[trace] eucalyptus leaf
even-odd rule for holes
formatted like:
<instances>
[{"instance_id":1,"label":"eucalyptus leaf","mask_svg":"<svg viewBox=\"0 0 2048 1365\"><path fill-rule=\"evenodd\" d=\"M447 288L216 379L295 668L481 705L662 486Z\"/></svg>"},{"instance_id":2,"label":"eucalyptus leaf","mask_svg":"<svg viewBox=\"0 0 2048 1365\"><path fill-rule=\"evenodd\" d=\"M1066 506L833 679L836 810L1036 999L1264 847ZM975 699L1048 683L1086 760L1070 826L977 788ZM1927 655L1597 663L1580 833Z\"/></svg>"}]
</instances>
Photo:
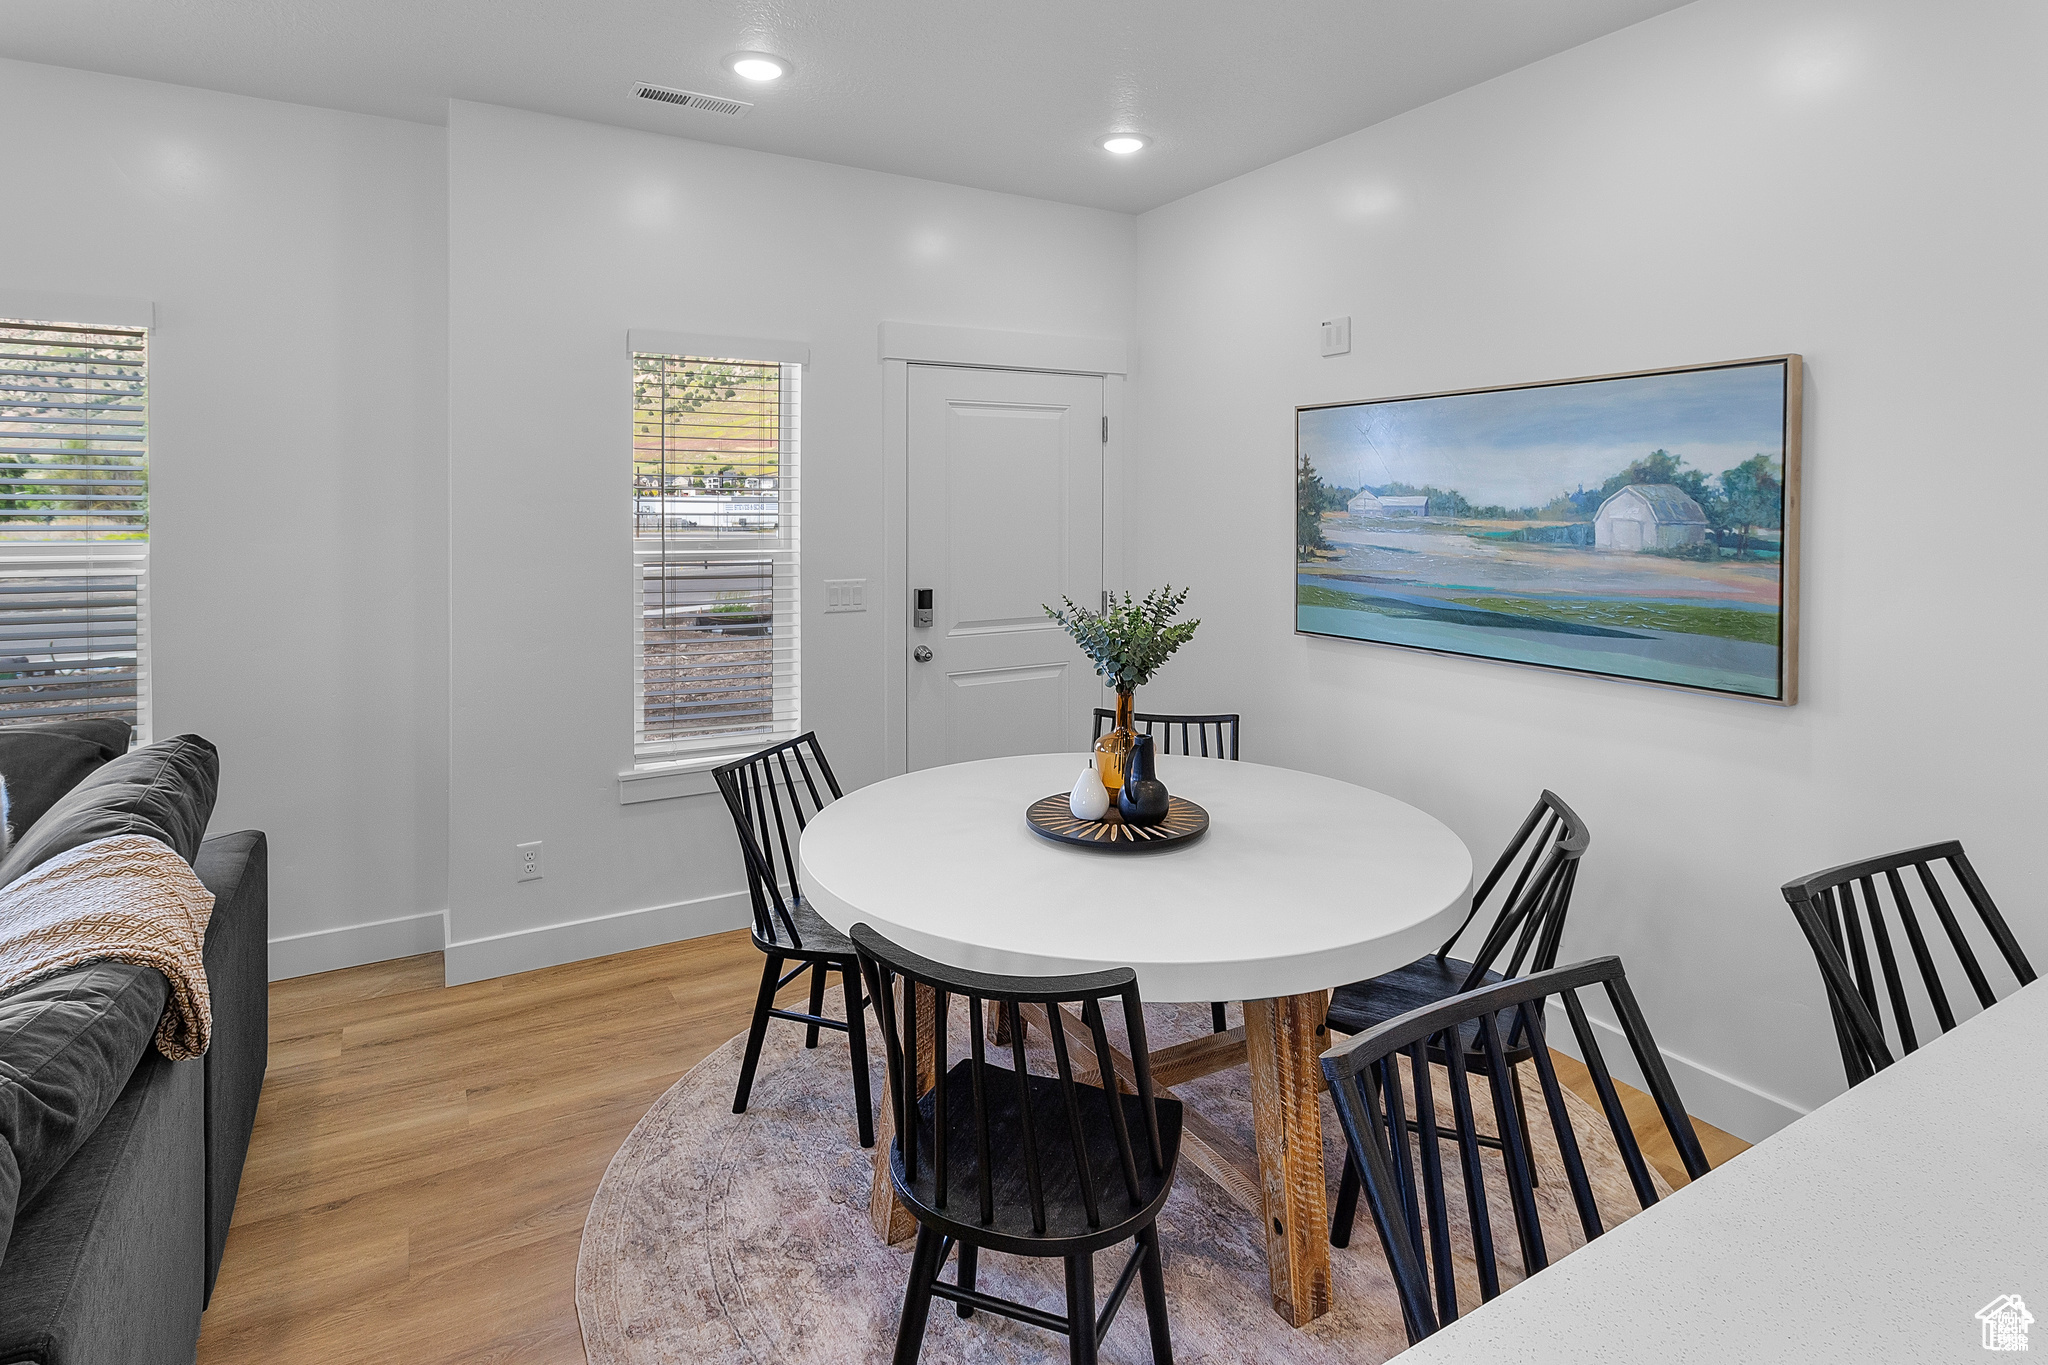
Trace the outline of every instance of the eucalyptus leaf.
<instances>
[{"instance_id":1,"label":"eucalyptus leaf","mask_svg":"<svg viewBox=\"0 0 2048 1365\"><path fill-rule=\"evenodd\" d=\"M1063 596L1064 610L1046 606L1042 609L1072 637L1108 684L1121 693L1147 684L1165 661L1194 635L1200 619L1171 623L1190 593L1185 588L1176 594L1169 585L1150 592L1141 602L1127 593L1106 595L1107 611L1092 611Z\"/></svg>"}]
</instances>

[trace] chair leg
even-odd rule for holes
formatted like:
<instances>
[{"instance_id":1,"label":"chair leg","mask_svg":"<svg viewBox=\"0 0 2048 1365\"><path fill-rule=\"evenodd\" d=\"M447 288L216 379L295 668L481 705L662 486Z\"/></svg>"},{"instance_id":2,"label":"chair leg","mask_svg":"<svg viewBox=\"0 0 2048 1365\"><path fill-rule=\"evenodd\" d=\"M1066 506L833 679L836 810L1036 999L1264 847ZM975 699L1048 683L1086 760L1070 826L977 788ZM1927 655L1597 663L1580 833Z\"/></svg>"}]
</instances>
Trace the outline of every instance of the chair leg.
<instances>
[{"instance_id":1,"label":"chair leg","mask_svg":"<svg viewBox=\"0 0 2048 1365\"><path fill-rule=\"evenodd\" d=\"M815 1017L822 1014L823 1000L827 982L827 963L821 960L812 966L808 1013ZM806 1048L815 1049L819 1043L820 1026L814 1023L807 1026Z\"/></svg>"},{"instance_id":2,"label":"chair leg","mask_svg":"<svg viewBox=\"0 0 2048 1365\"><path fill-rule=\"evenodd\" d=\"M783 959L776 954L766 954L762 981L752 1021L732 1111L737 1114L745 1113L774 999L775 990Z\"/></svg>"},{"instance_id":3,"label":"chair leg","mask_svg":"<svg viewBox=\"0 0 2048 1365\"><path fill-rule=\"evenodd\" d=\"M916 1365L926 1328L932 1296L931 1285L939 1269L938 1254L944 1240L935 1230L919 1225L909 1282L907 1286L894 1359L895 1365Z\"/></svg>"},{"instance_id":4,"label":"chair leg","mask_svg":"<svg viewBox=\"0 0 2048 1365\"><path fill-rule=\"evenodd\" d=\"M1336 1206L1333 1212L1330 1239L1331 1245L1340 1248L1348 1246L1362 1183L1358 1166L1347 1150Z\"/></svg>"},{"instance_id":5,"label":"chair leg","mask_svg":"<svg viewBox=\"0 0 2048 1365\"><path fill-rule=\"evenodd\" d=\"M990 1001L985 1005L986 1019L985 1025L990 1041L995 1045L1008 1046L1011 1040L1008 1017L1000 1002Z\"/></svg>"},{"instance_id":6,"label":"chair leg","mask_svg":"<svg viewBox=\"0 0 2048 1365\"><path fill-rule=\"evenodd\" d=\"M1212 1015L1213 1031L1217 1033L1226 1032L1228 1028L1224 1002L1212 1002Z\"/></svg>"},{"instance_id":7,"label":"chair leg","mask_svg":"<svg viewBox=\"0 0 2048 1365\"><path fill-rule=\"evenodd\" d=\"M961 1289L971 1291L976 1287L976 1274L978 1263L978 1246L964 1241L958 1243L958 1252L956 1268L956 1284ZM976 1312L972 1305L958 1302L956 1309L958 1318L969 1318Z\"/></svg>"},{"instance_id":8,"label":"chair leg","mask_svg":"<svg viewBox=\"0 0 2048 1365\"><path fill-rule=\"evenodd\" d=\"M869 1060L864 1018L866 1010L858 965L849 963L842 967L843 992L846 1004L850 1057L860 1146L872 1149L874 1142L869 1072Z\"/></svg>"},{"instance_id":9,"label":"chair leg","mask_svg":"<svg viewBox=\"0 0 2048 1365\"><path fill-rule=\"evenodd\" d=\"M1065 1257L1067 1305L1071 1365L1097 1365L1098 1357L1095 1329L1095 1303L1092 1252Z\"/></svg>"},{"instance_id":10,"label":"chair leg","mask_svg":"<svg viewBox=\"0 0 2048 1365\"><path fill-rule=\"evenodd\" d=\"M1154 1365L1173 1365L1173 1359L1163 1273L1163 1257L1155 1223L1138 1233L1137 1240L1147 1258L1140 1268L1140 1279L1148 1323Z\"/></svg>"}]
</instances>

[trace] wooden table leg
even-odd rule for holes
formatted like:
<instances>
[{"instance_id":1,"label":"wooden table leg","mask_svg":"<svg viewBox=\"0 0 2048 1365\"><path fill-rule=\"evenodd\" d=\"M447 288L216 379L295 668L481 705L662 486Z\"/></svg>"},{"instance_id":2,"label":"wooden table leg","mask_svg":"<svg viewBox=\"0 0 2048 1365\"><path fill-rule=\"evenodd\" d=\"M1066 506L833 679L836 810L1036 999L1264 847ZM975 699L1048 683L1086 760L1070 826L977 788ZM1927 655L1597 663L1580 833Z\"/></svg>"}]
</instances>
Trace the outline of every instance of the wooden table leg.
<instances>
[{"instance_id":1,"label":"wooden table leg","mask_svg":"<svg viewBox=\"0 0 2048 1365\"><path fill-rule=\"evenodd\" d=\"M908 1240L918 1229L913 1215L895 1194L890 1173L890 1151L894 1135L894 1085L887 1089L889 1099L875 1116L874 1129L876 1141L872 1156L873 1168L870 1201L870 1219L876 1233L886 1244L893 1245ZM933 987L919 985L918 990L918 1029L914 1046L920 1081L928 1086L934 1074L934 1038L932 1022L935 1004ZM894 1008L893 1002L877 1002L883 1008Z\"/></svg>"},{"instance_id":2,"label":"wooden table leg","mask_svg":"<svg viewBox=\"0 0 2048 1365\"><path fill-rule=\"evenodd\" d=\"M1319 1085L1321 1076L1318 1058L1328 1039L1325 1027L1326 993L1243 1002L1272 1299L1276 1311L1292 1325L1302 1326L1330 1309L1332 1290Z\"/></svg>"}]
</instances>

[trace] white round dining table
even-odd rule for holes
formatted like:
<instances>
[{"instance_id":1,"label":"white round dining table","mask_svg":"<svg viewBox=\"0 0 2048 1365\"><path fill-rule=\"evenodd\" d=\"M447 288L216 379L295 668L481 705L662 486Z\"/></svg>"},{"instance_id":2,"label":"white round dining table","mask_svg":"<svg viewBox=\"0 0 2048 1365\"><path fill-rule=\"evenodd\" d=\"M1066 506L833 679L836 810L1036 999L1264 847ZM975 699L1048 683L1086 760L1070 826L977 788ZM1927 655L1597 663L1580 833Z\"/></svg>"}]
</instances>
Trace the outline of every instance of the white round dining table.
<instances>
[{"instance_id":1,"label":"white round dining table","mask_svg":"<svg viewBox=\"0 0 2048 1365\"><path fill-rule=\"evenodd\" d=\"M1069 788L1086 760L1070 753L988 759L912 772L859 789L824 808L803 833L798 854L803 891L812 907L841 932L862 921L910 950L951 966L1011 975L1046 975L1130 965L1145 999L1164 1002L1258 999L1300 994L1378 975L1436 948L1469 904L1473 861L1460 838L1435 818L1391 797L1338 779L1254 763L1163 754L1158 773L1171 791L1206 808L1209 831L1189 843L1121 852L1058 843L1032 831L1024 817L1030 802Z\"/></svg>"},{"instance_id":2,"label":"white round dining table","mask_svg":"<svg viewBox=\"0 0 2048 1365\"><path fill-rule=\"evenodd\" d=\"M1191 1120L1185 1152L1262 1218L1276 1311L1298 1326L1328 1310L1330 1286L1317 1057L1330 1043L1324 1020L1328 989L1404 965L1439 945L1469 906L1473 862L1463 842L1437 819L1392 797L1333 778L1254 763L1162 754L1157 773L1172 792L1200 804L1210 816L1206 834L1185 843L1125 853L1054 842L1026 824L1027 805L1072 786L1086 759L1071 753L997 758L915 771L851 792L817 813L801 836L798 860L803 896L817 913L842 932L861 922L915 953L951 966L1007 975L1049 975L1129 965L1147 1001L1244 1001L1244 1025L1230 1034L1153 1052L1152 1069L1162 1086L1242 1063L1251 1066L1256 1154L1231 1153L1216 1128ZM893 1241L903 1220L886 1208L886 1139L877 1145L877 1227ZM1085 1030L1069 1020L1072 1045L1086 1046Z\"/></svg>"}]
</instances>

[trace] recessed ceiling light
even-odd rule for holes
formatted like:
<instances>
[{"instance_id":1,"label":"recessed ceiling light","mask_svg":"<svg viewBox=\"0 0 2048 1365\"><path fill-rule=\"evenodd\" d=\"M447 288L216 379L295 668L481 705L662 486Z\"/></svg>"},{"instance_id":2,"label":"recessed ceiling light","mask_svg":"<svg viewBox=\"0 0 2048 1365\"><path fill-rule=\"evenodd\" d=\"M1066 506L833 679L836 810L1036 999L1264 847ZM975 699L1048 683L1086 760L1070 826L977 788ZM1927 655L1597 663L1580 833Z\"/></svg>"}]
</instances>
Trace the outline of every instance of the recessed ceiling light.
<instances>
[{"instance_id":1,"label":"recessed ceiling light","mask_svg":"<svg viewBox=\"0 0 2048 1365\"><path fill-rule=\"evenodd\" d=\"M1104 139L1100 145L1106 150L1114 154L1125 155L1134 153L1147 146L1147 139L1141 136L1130 134L1119 134Z\"/></svg>"},{"instance_id":2,"label":"recessed ceiling light","mask_svg":"<svg viewBox=\"0 0 2048 1365\"><path fill-rule=\"evenodd\" d=\"M793 68L787 60L767 53L747 51L730 54L725 60L725 66L744 79L755 82L767 82L777 80L790 72Z\"/></svg>"}]
</instances>

